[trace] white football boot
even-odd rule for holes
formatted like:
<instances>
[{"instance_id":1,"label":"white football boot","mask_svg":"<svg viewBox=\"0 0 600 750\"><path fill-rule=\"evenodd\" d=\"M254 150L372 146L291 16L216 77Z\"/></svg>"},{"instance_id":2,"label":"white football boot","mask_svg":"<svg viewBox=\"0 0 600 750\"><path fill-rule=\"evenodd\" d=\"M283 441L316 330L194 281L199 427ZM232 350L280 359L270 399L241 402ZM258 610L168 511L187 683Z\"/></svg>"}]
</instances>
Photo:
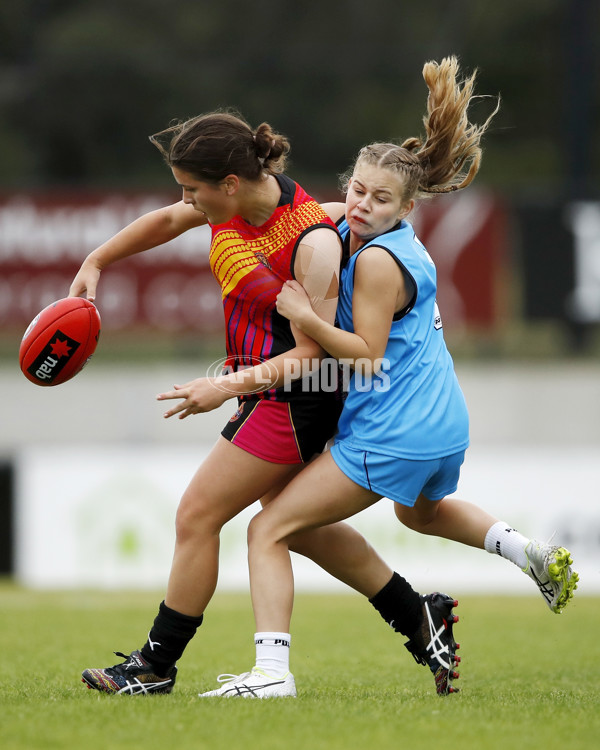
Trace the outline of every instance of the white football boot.
<instances>
[{"instance_id":1,"label":"white football boot","mask_svg":"<svg viewBox=\"0 0 600 750\"><path fill-rule=\"evenodd\" d=\"M293 675L289 672L282 678L273 678L255 667L251 671L239 675L223 674L218 676L217 681L223 684L218 689L198 694L200 697L228 697L257 698L296 697L296 687Z\"/></svg>"},{"instance_id":2,"label":"white football boot","mask_svg":"<svg viewBox=\"0 0 600 750\"><path fill-rule=\"evenodd\" d=\"M531 540L525 549L528 562L523 571L535 582L548 606L553 612L560 614L573 596L579 580L578 574L571 569L572 559L570 553L566 548Z\"/></svg>"}]
</instances>

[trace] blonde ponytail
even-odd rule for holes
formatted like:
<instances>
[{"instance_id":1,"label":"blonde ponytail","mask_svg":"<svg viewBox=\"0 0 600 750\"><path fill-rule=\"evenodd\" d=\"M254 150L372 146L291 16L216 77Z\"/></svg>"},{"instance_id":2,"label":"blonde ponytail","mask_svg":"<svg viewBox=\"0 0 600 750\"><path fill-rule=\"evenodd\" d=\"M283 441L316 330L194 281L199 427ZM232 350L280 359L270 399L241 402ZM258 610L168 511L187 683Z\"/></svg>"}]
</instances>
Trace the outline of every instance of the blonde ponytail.
<instances>
[{"instance_id":1,"label":"blonde ponytail","mask_svg":"<svg viewBox=\"0 0 600 750\"><path fill-rule=\"evenodd\" d=\"M355 164L367 163L396 172L402 178L403 192L402 201L407 204L411 199L439 193L445 193L463 189L470 184L479 170L482 154L481 139L499 108L499 98L493 111L481 126L469 123L468 110L471 103L477 97L473 94L476 71L463 81L459 80L459 66L456 56L445 58L440 63L428 62L424 65L423 76L429 90L426 115L422 118L425 129L425 138L409 137L399 145L388 143L373 143L361 149Z\"/></svg>"}]
</instances>

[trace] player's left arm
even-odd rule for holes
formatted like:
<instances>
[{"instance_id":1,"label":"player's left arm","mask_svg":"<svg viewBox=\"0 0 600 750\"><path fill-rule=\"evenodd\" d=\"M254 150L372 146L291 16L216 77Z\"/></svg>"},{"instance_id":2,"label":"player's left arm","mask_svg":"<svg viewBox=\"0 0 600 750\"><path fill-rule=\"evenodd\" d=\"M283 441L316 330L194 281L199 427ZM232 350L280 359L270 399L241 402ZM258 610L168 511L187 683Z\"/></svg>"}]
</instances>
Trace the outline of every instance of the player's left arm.
<instances>
[{"instance_id":1,"label":"player's left arm","mask_svg":"<svg viewBox=\"0 0 600 750\"><path fill-rule=\"evenodd\" d=\"M326 227L318 227L304 234L295 252L293 274L310 300L313 310L318 319L332 326L335 320L338 298L341 255L341 241L339 235L334 229ZM289 380L297 379L312 371L315 361L322 358L324 351L320 344L292 323L292 331L296 345L291 349L270 359L259 365L223 377L231 379L231 388L239 394L255 391L258 385L259 390L281 387Z\"/></svg>"},{"instance_id":2,"label":"player's left arm","mask_svg":"<svg viewBox=\"0 0 600 750\"><path fill-rule=\"evenodd\" d=\"M180 418L214 409L232 397L280 387L311 372L316 361L322 358L324 351L318 343L291 323L296 345L291 349L251 368L214 378L201 378L182 385L177 385L173 391L159 394L158 400L181 399L180 403L167 411L163 416L168 417L179 414ZM341 241L336 231L326 227L317 227L303 236L296 250L293 272L298 284L314 307L315 314L322 322L332 326L335 320L338 296L341 253Z\"/></svg>"},{"instance_id":3,"label":"player's left arm","mask_svg":"<svg viewBox=\"0 0 600 750\"><path fill-rule=\"evenodd\" d=\"M304 235L297 249L294 264L294 278L302 286L309 298L313 309L317 316L326 322L333 325L336 313L338 300L341 254L341 239L335 230L325 227L319 227Z\"/></svg>"}]
</instances>

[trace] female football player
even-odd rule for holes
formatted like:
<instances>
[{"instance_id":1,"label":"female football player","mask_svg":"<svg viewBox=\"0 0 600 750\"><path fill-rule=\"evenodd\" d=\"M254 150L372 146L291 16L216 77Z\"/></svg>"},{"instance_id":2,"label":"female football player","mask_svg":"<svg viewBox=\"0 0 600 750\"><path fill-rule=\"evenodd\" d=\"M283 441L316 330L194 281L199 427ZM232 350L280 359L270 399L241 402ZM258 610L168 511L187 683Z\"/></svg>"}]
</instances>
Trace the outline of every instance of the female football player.
<instances>
[{"instance_id":1,"label":"female football player","mask_svg":"<svg viewBox=\"0 0 600 750\"><path fill-rule=\"evenodd\" d=\"M521 567L537 583L551 608L559 613L571 597L577 581L567 550L530 540L473 505L446 497L455 492L469 439L467 409L443 335L442 321L436 302L436 271L432 260L406 220L418 197L465 189L477 174L481 158L480 140L497 108L481 127L471 124L466 113L473 97L474 74L461 83L456 58L446 58L439 64L428 62L422 71L429 90L424 139L410 137L401 144L375 143L361 149L346 187L346 203L327 205L329 215L338 222L346 259L342 272L336 326L318 315L303 287L292 279L284 284L276 305L279 312L336 358L356 365L333 445L287 485L276 499L253 518L249 528L249 559L256 632L256 667L242 675L222 675L223 686L203 696L272 696L292 694L296 689L289 668L289 632L293 600L293 579L288 549L299 534L342 521L385 497L395 500L398 518L412 528L497 552Z\"/></svg>"}]
</instances>

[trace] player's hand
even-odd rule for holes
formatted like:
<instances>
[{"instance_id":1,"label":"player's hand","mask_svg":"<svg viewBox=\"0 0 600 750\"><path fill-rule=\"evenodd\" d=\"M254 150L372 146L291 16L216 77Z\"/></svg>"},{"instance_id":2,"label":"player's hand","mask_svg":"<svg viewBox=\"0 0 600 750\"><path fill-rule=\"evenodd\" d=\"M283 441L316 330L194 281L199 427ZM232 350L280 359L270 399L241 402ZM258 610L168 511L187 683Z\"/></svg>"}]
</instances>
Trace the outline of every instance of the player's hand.
<instances>
[{"instance_id":1,"label":"player's hand","mask_svg":"<svg viewBox=\"0 0 600 750\"><path fill-rule=\"evenodd\" d=\"M180 403L169 409L163 416L167 418L179 413L179 418L183 419L191 415L211 411L219 407L229 398L233 397L235 394L218 387L214 378L198 378L183 385L174 385L174 390L163 393L157 395L157 400L181 399Z\"/></svg>"},{"instance_id":2,"label":"player's hand","mask_svg":"<svg viewBox=\"0 0 600 750\"><path fill-rule=\"evenodd\" d=\"M91 303L95 300L97 287L101 271L88 257L84 262L75 277L69 290L69 297L83 296L84 292Z\"/></svg>"},{"instance_id":3,"label":"player's hand","mask_svg":"<svg viewBox=\"0 0 600 750\"><path fill-rule=\"evenodd\" d=\"M276 303L277 311L283 316L297 324L300 328L302 320L313 312L310 299L302 285L296 281L286 281L276 299Z\"/></svg>"}]
</instances>

